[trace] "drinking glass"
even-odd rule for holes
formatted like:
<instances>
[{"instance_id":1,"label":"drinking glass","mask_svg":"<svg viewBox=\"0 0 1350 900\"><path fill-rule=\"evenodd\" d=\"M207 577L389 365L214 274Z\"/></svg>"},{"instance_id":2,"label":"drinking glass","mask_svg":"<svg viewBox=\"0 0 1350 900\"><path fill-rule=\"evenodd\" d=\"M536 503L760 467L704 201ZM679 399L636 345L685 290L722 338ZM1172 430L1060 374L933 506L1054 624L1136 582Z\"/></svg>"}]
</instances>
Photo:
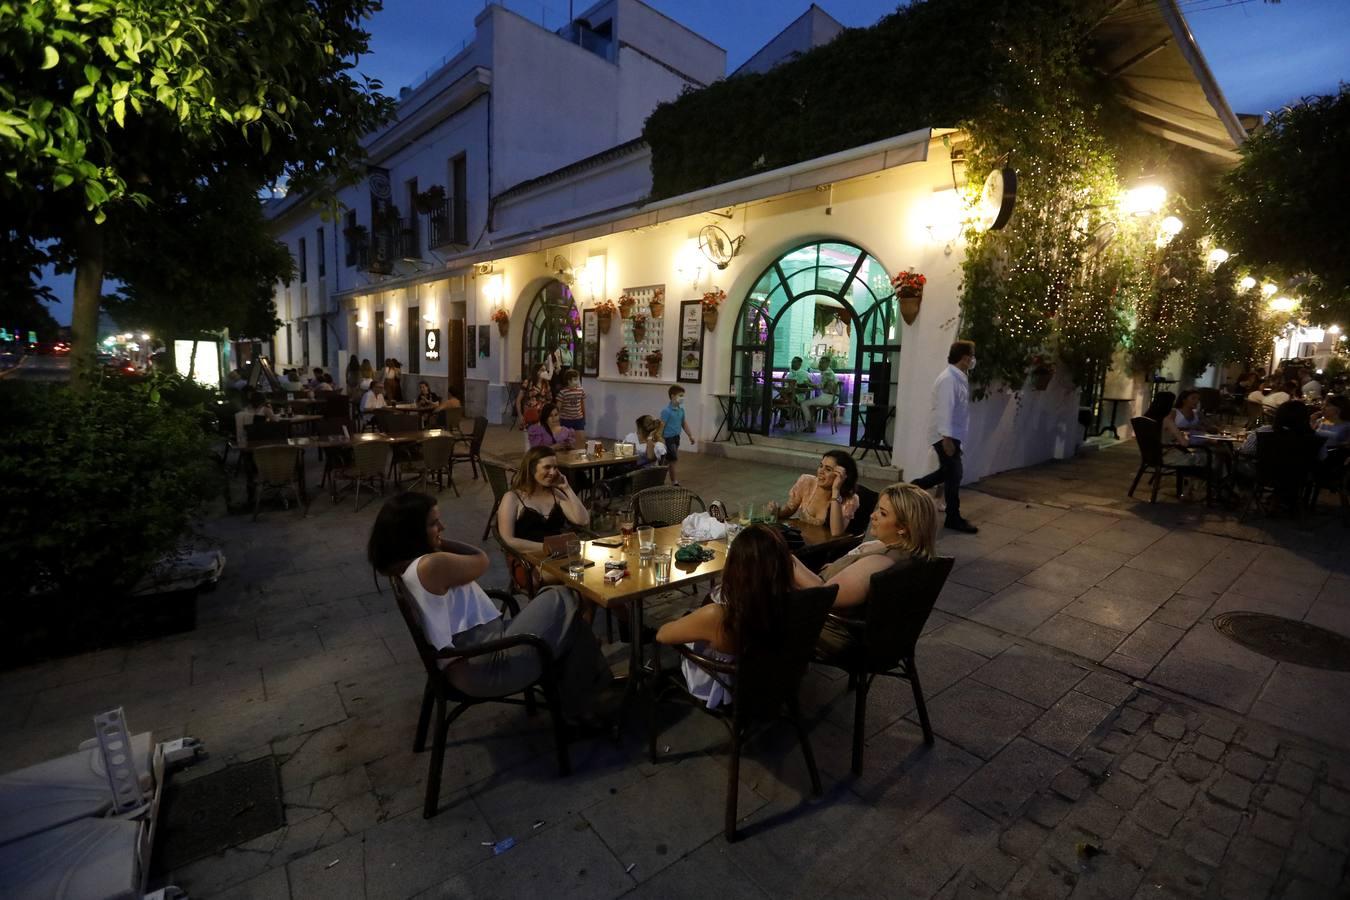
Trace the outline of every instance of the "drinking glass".
<instances>
[{"instance_id":1,"label":"drinking glass","mask_svg":"<svg viewBox=\"0 0 1350 900\"><path fill-rule=\"evenodd\" d=\"M654 579L656 583L663 584L669 582L671 567L671 552L669 549L653 550L652 562L654 567L653 572Z\"/></svg>"},{"instance_id":2,"label":"drinking glass","mask_svg":"<svg viewBox=\"0 0 1350 900\"><path fill-rule=\"evenodd\" d=\"M568 563L567 570L570 577L577 580L584 576L586 558L583 552L583 543L579 540L572 540L567 543Z\"/></svg>"},{"instance_id":3,"label":"drinking glass","mask_svg":"<svg viewBox=\"0 0 1350 900\"><path fill-rule=\"evenodd\" d=\"M739 524L746 526L753 523L754 519L754 503L746 503L742 508L739 515Z\"/></svg>"},{"instance_id":4,"label":"drinking glass","mask_svg":"<svg viewBox=\"0 0 1350 900\"><path fill-rule=\"evenodd\" d=\"M622 536L623 546L625 550L631 549L631 544L635 529L635 524L634 513L630 508L619 512L619 524Z\"/></svg>"},{"instance_id":5,"label":"drinking glass","mask_svg":"<svg viewBox=\"0 0 1350 900\"><path fill-rule=\"evenodd\" d=\"M654 532L655 530L653 526L642 526L637 529L639 542L640 558L643 560L649 560L652 556L655 550L655 541Z\"/></svg>"}]
</instances>

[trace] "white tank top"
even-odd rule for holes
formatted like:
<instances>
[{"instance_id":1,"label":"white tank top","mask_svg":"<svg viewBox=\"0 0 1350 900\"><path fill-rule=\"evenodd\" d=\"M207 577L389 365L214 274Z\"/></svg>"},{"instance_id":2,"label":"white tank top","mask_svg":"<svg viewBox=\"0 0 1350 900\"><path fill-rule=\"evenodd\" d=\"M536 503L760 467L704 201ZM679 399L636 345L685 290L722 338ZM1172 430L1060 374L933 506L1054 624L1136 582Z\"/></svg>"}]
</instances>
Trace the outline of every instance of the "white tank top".
<instances>
[{"instance_id":1,"label":"white tank top","mask_svg":"<svg viewBox=\"0 0 1350 900\"><path fill-rule=\"evenodd\" d=\"M475 582L455 587L441 595L433 595L423 586L417 573L420 557L409 564L401 576L405 586L419 611L426 639L435 649L454 647L454 636L498 618L501 614L481 587Z\"/></svg>"}]
</instances>

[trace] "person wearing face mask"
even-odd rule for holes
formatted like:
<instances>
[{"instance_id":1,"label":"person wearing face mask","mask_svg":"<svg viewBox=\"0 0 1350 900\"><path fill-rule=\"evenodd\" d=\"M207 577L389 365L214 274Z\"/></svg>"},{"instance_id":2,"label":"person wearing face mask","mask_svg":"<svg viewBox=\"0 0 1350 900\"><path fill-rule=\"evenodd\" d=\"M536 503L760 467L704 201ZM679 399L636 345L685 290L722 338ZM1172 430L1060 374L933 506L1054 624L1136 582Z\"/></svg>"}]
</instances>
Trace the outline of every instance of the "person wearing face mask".
<instances>
[{"instance_id":1,"label":"person wearing face mask","mask_svg":"<svg viewBox=\"0 0 1350 900\"><path fill-rule=\"evenodd\" d=\"M662 439L667 448L666 459L670 481L675 485L679 484L676 472L676 466L682 431L688 438L691 445L696 442L686 422L683 405L685 390L677 384L668 389L669 405L662 409L659 415L663 427Z\"/></svg>"},{"instance_id":2,"label":"person wearing face mask","mask_svg":"<svg viewBox=\"0 0 1350 900\"><path fill-rule=\"evenodd\" d=\"M976 365L974 341L958 340L951 345L948 356L948 365L934 382L930 438L939 460L938 469L912 483L926 490L942 483L946 508L945 528L975 534L979 529L961 516L959 492L963 474L962 445L966 438L969 424L969 391L968 374Z\"/></svg>"}]
</instances>

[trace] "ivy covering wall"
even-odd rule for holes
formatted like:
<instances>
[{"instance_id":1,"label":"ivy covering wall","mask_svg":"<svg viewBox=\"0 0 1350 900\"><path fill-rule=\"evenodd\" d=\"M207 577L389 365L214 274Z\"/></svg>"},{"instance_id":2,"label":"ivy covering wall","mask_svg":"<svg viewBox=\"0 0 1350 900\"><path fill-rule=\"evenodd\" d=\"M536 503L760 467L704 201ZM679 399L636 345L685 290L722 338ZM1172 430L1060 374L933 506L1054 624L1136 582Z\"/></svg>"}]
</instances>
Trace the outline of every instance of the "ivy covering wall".
<instances>
[{"instance_id":1,"label":"ivy covering wall","mask_svg":"<svg viewBox=\"0 0 1350 900\"><path fill-rule=\"evenodd\" d=\"M917 0L867 29L847 30L830 43L766 73L730 78L656 108L643 133L651 147L654 196L668 197L926 127L956 126L966 138L966 188L972 200L989 170L1008 165L1018 174L1018 204L1011 223L999 232L966 231L961 303L963 336L977 341L980 365L972 376L977 397L998 389L1020 390L1029 372L1063 365L1080 385L1096 380L1117 349L1127 348L1132 365L1149 374L1174 351L1182 351L1191 370L1246 354L1264 326L1258 306L1236 305L1235 270L1207 271L1206 205L1219 174L1190 151L1141 132L1093 61L1092 28L1114 4L1105 0ZM1122 215L1118 201L1122 190L1148 174L1170 187L1168 208L1145 218ZM1187 226L1169 242L1158 240L1160 220L1177 214Z\"/></svg>"}]
</instances>

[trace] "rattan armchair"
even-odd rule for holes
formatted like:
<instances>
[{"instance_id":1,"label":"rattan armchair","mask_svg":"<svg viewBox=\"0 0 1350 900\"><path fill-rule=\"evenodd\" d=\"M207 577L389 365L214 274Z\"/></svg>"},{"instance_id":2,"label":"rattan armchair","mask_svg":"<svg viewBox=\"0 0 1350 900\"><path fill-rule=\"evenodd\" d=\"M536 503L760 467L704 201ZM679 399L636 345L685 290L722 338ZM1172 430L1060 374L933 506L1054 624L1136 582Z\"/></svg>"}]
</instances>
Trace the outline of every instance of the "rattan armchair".
<instances>
[{"instance_id":1,"label":"rattan armchair","mask_svg":"<svg viewBox=\"0 0 1350 900\"><path fill-rule=\"evenodd\" d=\"M332 498L334 503L338 502L339 489L338 485L339 481L355 486L355 509L359 510L359 495L363 485L373 486L378 481L380 493L383 495L386 475L392 456L392 445L384 440L365 440L354 443L352 450L353 459L351 464L334 468L330 474L332 489Z\"/></svg>"},{"instance_id":2,"label":"rattan armchair","mask_svg":"<svg viewBox=\"0 0 1350 900\"><path fill-rule=\"evenodd\" d=\"M672 485L664 485L639 491L633 494L632 504L637 525L649 525L658 527L679 524L695 510L695 504L700 512L706 510L706 506L700 497L690 490Z\"/></svg>"},{"instance_id":3,"label":"rattan armchair","mask_svg":"<svg viewBox=\"0 0 1350 900\"><path fill-rule=\"evenodd\" d=\"M446 480L457 497L460 493L454 483L451 459L456 438L449 434L429 437L422 441L420 457L401 464L403 469L418 476L411 489L425 485L432 475L436 475L437 489L438 493L444 489Z\"/></svg>"},{"instance_id":4,"label":"rattan armchair","mask_svg":"<svg viewBox=\"0 0 1350 900\"><path fill-rule=\"evenodd\" d=\"M286 492L292 492L303 516L309 514L301 491L299 458L303 448L291 446L271 446L257 448L251 452L256 470L253 520L257 519L264 493L269 490L281 497L284 506L288 508Z\"/></svg>"}]
</instances>

